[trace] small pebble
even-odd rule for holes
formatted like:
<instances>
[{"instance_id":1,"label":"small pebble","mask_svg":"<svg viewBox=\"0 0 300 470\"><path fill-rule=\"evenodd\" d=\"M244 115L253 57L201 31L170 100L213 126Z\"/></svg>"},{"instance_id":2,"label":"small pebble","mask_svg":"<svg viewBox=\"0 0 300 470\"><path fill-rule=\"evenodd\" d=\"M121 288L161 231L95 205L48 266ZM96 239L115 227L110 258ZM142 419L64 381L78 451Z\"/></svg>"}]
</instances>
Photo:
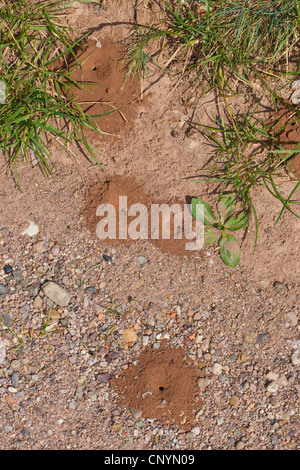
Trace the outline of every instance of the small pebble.
<instances>
[{"instance_id":1,"label":"small pebble","mask_svg":"<svg viewBox=\"0 0 300 470\"><path fill-rule=\"evenodd\" d=\"M135 331L134 332L133 328L126 328L122 334L122 337L125 342L134 342L138 339L137 338Z\"/></svg>"},{"instance_id":2,"label":"small pebble","mask_svg":"<svg viewBox=\"0 0 300 470\"><path fill-rule=\"evenodd\" d=\"M204 378L199 378L197 382L199 388L203 393L205 390L206 386L206 382Z\"/></svg>"},{"instance_id":3,"label":"small pebble","mask_svg":"<svg viewBox=\"0 0 300 470\"><path fill-rule=\"evenodd\" d=\"M7 314L3 314L2 317L2 319L6 326L11 327L13 322L11 317L9 317L11 316Z\"/></svg>"},{"instance_id":4,"label":"small pebble","mask_svg":"<svg viewBox=\"0 0 300 470\"><path fill-rule=\"evenodd\" d=\"M268 392L272 393L276 393L278 391L279 387L278 383L274 382L276 381L271 381L267 386L266 388Z\"/></svg>"},{"instance_id":5,"label":"small pebble","mask_svg":"<svg viewBox=\"0 0 300 470\"><path fill-rule=\"evenodd\" d=\"M291 361L294 366L300 364L300 350L298 350L294 352L291 357Z\"/></svg>"},{"instance_id":6,"label":"small pebble","mask_svg":"<svg viewBox=\"0 0 300 470\"><path fill-rule=\"evenodd\" d=\"M255 342L255 338L250 334L245 334L244 333L243 338L245 342L245 343L250 344L256 343Z\"/></svg>"},{"instance_id":7,"label":"small pebble","mask_svg":"<svg viewBox=\"0 0 300 470\"><path fill-rule=\"evenodd\" d=\"M17 360L12 360L10 364L10 366L13 370L17 370L20 369L21 365L20 361L16 359Z\"/></svg>"},{"instance_id":8,"label":"small pebble","mask_svg":"<svg viewBox=\"0 0 300 470\"><path fill-rule=\"evenodd\" d=\"M198 436L200 433L200 427L197 426L193 428L192 427L191 432L196 436Z\"/></svg>"},{"instance_id":9,"label":"small pebble","mask_svg":"<svg viewBox=\"0 0 300 470\"><path fill-rule=\"evenodd\" d=\"M88 286L85 290L85 292L93 294L97 292L97 289L91 286L89 288Z\"/></svg>"},{"instance_id":10,"label":"small pebble","mask_svg":"<svg viewBox=\"0 0 300 470\"><path fill-rule=\"evenodd\" d=\"M237 441L235 444L235 448L236 450L240 450L244 448L244 442L240 440L241 441Z\"/></svg>"},{"instance_id":11,"label":"small pebble","mask_svg":"<svg viewBox=\"0 0 300 470\"><path fill-rule=\"evenodd\" d=\"M231 406L237 406L239 404L239 400L238 396L234 395L231 395L233 396L229 399L231 400L229 401Z\"/></svg>"},{"instance_id":12,"label":"small pebble","mask_svg":"<svg viewBox=\"0 0 300 470\"><path fill-rule=\"evenodd\" d=\"M63 287L56 283L51 281L49 281L44 284L43 283L42 289L45 295L51 300L58 305L64 307L66 307L69 303L71 299L71 294L64 289Z\"/></svg>"},{"instance_id":13,"label":"small pebble","mask_svg":"<svg viewBox=\"0 0 300 470\"><path fill-rule=\"evenodd\" d=\"M104 374L99 374L94 377L100 382L104 383L108 383L110 378L110 375L107 373L102 373Z\"/></svg>"},{"instance_id":14,"label":"small pebble","mask_svg":"<svg viewBox=\"0 0 300 470\"><path fill-rule=\"evenodd\" d=\"M4 284L0 283L0 295L5 295L7 292L7 290Z\"/></svg>"},{"instance_id":15,"label":"small pebble","mask_svg":"<svg viewBox=\"0 0 300 470\"><path fill-rule=\"evenodd\" d=\"M282 283L278 281L275 281L273 285L274 289L279 293L283 293L285 289L285 285Z\"/></svg>"},{"instance_id":16,"label":"small pebble","mask_svg":"<svg viewBox=\"0 0 300 470\"><path fill-rule=\"evenodd\" d=\"M142 412L141 411L134 408L131 408L130 410L131 414L134 419L138 419L142 416Z\"/></svg>"},{"instance_id":17,"label":"small pebble","mask_svg":"<svg viewBox=\"0 0 300 470\"><path fill-rule=\"evenodd\" d=\"M17 371L15 371L12 373L11 380L13 387L17 389L19 384L19 375Z\"/></svg>"},{"instance_id":18,"label":"small pebble","mask_svg":"<svg viewBox=\"0 0 300 470\"><path fill-rule=\"evenodd\" d=\"M296 327L298 323L298 319L297 315L293 312L288 312L287 314L287 318L290 324L294 327Z\"/></svg>"},{"instance_id":19,"label":"small pebble","mask_svg":"<svg viewBox=\"0 0 300 470\"><path fill-rule=\"evenodd\" d=\"M35 297L35 298L33 302L33 308L37 310L40 310L42 307L43 302L41 297L39 296Z\"/></svg>"},{"instance_id":20,"label":"small pebble","mask_svg":"<svg viewBox=\"0 0 300 470\"><path fill-rule=\"evenodd\" d=\"M262 334L258 335L258 342L262 344L263 343L265 343L269 341L270 337L270 335L268 334Z\"/></svg>"},{"instance_id":21,"label":"small pebble","mask_svg":"<svg viewBox=\"0 0 300 470\"><path fill-rule=\"evenodd\" d=\"M213 363L212 369L212 373L215 375L220 375L222 372L222 365L221 365L217 363L215 363L214 365Z\"/></svg>"},{"instance_id":22,"label":"small pebble","mask_svg":"<svg viewBox=\"0 0 300 470\"><path fill-rule=\"evenodd\" d=\"M111 257L107 255L103 255L103 257L104 261L109 262L112 264L114 264L112 258Z\"/></svg>"},{"instance_id":23,"label":"small pebble","mask_svg":"<svg viewBox=\"0 0 300 470\"><path fill-rule=\"evenodd\" d=\"M21 270L17 269L13 272L13 277L15 281L21 281L19 280L23 279L23 275Z\"/></svg>"},{"instance_id":24,"label":"small pebble","mask_svg":"<svg viewBox=\"0 0 300 470\"><path fill-rule=\"evenodd\" d=\"M201 320L203 316L202 316L200 312L196 312L193 316L193 321L197 321Z\"/></svg>"},{"instance_id":25,"label":"small pebble","mask_svg":"<svg viewBox=\"0 0 300 470\"><path fill-rule=\"evenodd\" d=\"M30 225L20 234L23 235L27 235L31 237L32 237L38 234L39 233L39 229L38 225L37 225L32 221L30 221Z\"/></svg>"},{"instance_id":26,"label":"small pebble","mask_svg":"<svg viewBox=\"0 0 300 470\"><path fill-rule=\"evenodd\" d=\"M139 256L137 259L140 266L140 267L144 267L145 265L149 264L149 260L143 256Z\"/></svg>"},{"instance_id":27,"label":"small pebble","mask_svg":"<svg viewBox=\"0 0 300 470\"><path fill-rule=\"evenodd\" d=\"M3 269L4 269L4 273L6 274L10 274L13 270L12 266L8 264L6 265L5 265Z\"/></svg>"}]
</instances>

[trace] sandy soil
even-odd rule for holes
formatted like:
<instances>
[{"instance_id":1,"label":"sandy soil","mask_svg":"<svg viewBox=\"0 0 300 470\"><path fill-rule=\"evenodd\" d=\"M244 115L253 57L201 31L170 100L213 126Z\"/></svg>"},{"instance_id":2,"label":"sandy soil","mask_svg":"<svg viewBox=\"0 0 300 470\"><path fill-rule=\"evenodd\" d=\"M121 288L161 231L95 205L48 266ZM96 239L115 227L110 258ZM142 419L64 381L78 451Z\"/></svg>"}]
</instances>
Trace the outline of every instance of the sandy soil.
<instances>
[{"instance_id":1,"label":"sandy soil","mask_svg":"<svg viewBox=\"0 0 300 470\"><path fill-rule=\"evenodd\" d=\"M295 449L299 444L298 400L299 396L299 241L300 220L286 211L278 224L273 226L282 205L261 186L253 195L259 219L258 247L254 253L254 221L242 241L241 261L237 269L226 268L214 249L205 249L187 256L182 249L145 240L128 243L106 243L96 238L93 208L103 196L107 181L117 182L115 188L127 188L128 194L148 202L186 201L190 196L210 198L212 186L205 182L194 183L212 152L211 144L197 131L191 131L191 122L210 123L211 114L224 115L222 102L214 90L201 98L183 82L174 89L174 82L167 76L151 75L142 83L131 80L121 92L116 91L125 76L119 62L120 50L116 42L128 35L128 25L134 21L150 21L149 12L142 7L135 11L132 2L116 2L111 0L106 9L79 3L67 12L67 21L92 30L89 46L100 41L105 46L86 62L88 77L104 82L109 103L115 107L122 106L122 112L108 116L103 139L89 138L101 151L102 169L90 162L75 147L73 157L54 148L55 177L45 181L37 165L31 169L20 162L19 173L22 193L0 157L0 308L2 320L0 327L0 407L4 422L0 431L0 449L55 449ZM157 370L156 353L163 340L180 365L186 360L187 374L168 376L168 396L161 398L177 404L167 420L155 401L144 406L140 394L157 385L155 377L128 375L129 363L145 365L153 352L153 370ZM71 295L67 306L51 305L42 287L49 279L60 285ZM232 110L246 109L253 96L231 100ZM41 335L49 314L56 333ZM39 229L35 236L21 235L32 221ZM292 179L281 188L287 196L296 182ZM101 69L102 52L108 65L114 55L114 66ZM266 100L263 112L272 113L270 105ZM189 380L190 387L183 391L184 380ZM182 394L182 413L177 409ZM179 355L177 347L184 348L183 356ZM199 404L193 400L200 393Z\"/></svg>"}]
</instances>

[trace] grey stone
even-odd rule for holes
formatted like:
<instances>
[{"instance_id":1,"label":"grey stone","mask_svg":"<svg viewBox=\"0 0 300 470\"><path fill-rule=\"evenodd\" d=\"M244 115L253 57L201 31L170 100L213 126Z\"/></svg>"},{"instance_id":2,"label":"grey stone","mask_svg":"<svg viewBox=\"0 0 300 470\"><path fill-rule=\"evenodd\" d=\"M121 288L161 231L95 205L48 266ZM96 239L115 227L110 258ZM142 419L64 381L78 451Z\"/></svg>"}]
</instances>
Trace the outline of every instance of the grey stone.
<instances>
[{"instance_id":1,"label":"grey stone","mask_svg":"<svg viewBox=\"0 0 300 470\"><path fill-rule=\"evenodd\" d=\"M148 264L150 263L148 259L143 256L138 256L138 258L137 259L140 266L143 267Z\"/></svg>"},{"instance_id":2,"label":"grey stone","mask_svg":"<svg viewBox=\"0 0 300 470\"><path fill-rule=\"evenodd\" d=\"M227 378L226 374L222 373L221 375L220 373L219 379L222 383L223 382L227 380Z\"/></svg>"},{"instance_id":3,"label":"grey stone","mask_svg":"<svg viewBox=\"0 0 300 470\"><path fill-rule=\"evenodd\" d=\"M4 363L6 356L6 348L4 343L2 339L0 337L0 365Z\"/></svg>"},{"instance_id":4,"label":"grey stone","mask_svg":"<svg viewBox=\"0 0 300 470\"><path fill-rule=\"evenodd\" d=\"M108 353L106 357L108 363L109 363L118 358L121 355L116 351L112 351Z\"/></svg>"},{"instance_id":5,"label":"grey stone","mask_svg":"<svg viewBox=\"0 0 300 470\"><path fill-rule=\"evenodd\" d=\"M12 373L11 380L12 384L14 388L18 388L19 382L19 375L17 371L15 371Z\"/></svg>"},{"instance_id":6,"label":"grey stone","mask_svg":"<svg viewBox=\"0 0 300 470\"><path fill-rule=\"evenodd\" d=\"M84 290L88 293L91 293L92 294L97 292L97 289L91 286L89 287L88 287Z\"/></svg>"},{"instance_id":7,"label":"grey stone","mask_svg":"<svg viewBox=\"0 0 300 470\"><path fill-rule=\"evenodd\" d=\"M142 412L141 411L134 408L131 408L130 410L131 414L134 419L138 419L142 416Z\"/></svg>"},{"instance_id":8,"label":"grey stone","mask_svg":"<svg viewBox=\"0 0 300 470\"><path fill-rule=\"evenodd\" d=\"M21 281L19 280L23 279L22 271L18 269L13 272L13 277L15 281Z\"/></svg>"},{"instance_id":9,"label":"grey stone","mask_svg":"<svg viewBox=\"0 0 300 470\"><path fill-rule=\"evenodd\" d=\"M21 279L19 283L20 284L22 288L27 288L29 283L28 282L27 280L23 279Z\"/></svg>"},{"instance_id":10,"label":"grey stone","mask_svg":"<svg viewBox=\"0 0 300 470\"><path fill-rule=\"evenodd\" d=\"M298 105L300 104L300 88L299 88L295 90L291 96L290 100L291 100L293 104Z\"/></svg>"},{"instance_id":11,"label":"grey stone","mask_svg":"<svg viewBox=\"0 0 300 470\"><path fill-rule=\"evenodd\" d=\"M0 295L5 295L7 292L7 290L4 284L0 283Z\"/></svg>"},{"instance_id":12,"label":"grey stone","mask_svg":"<svg viewBox=\"0 0 300 470\"><path fill-rule=\"evenodd\" d=\"M64 307L68 305L71 299L71 295L62 287L54 282L51 281L47 281L42 287L42 289L45 295L56 304L61 306Z\"/></svg>"},{"instance_id":13,"label":"grey stone","mask_svg":"<svg viewBox=\"0 0 300 470\"><path fill-rule=\"evenodd\" d=\"M109 374L107 373L102 373L104 374L99 374L94 377L99 381L103 383L108 383L110 378L111 378Z\"/></svg>"},{"instance_id":14,"label":"grey stone","mask_svg":"<svg viewBox=\"0 0 300 470\"><path fill-rule=\"evenodd\" d=\"M261 334L259 335L258 336L258 342L261 343L265 343L269 341L270 337L270 335L268 334Z\"/></svg>"},{"instance_id":15,"label":"grey stone","mask_svg":"<svg viewBox=\"0 0 300 470\"><path fill-rule=\"evenodd\" d=\"M69 322L68 318L60 318L59 322L60 322L63 327L68 327L69 323Z\"/></svg>"},{"instance_id":16,"label":"grey stone","mask_svg":"<svg viewBox=\"0 0 300 470\"><path fill-rule=\"evenodd\" d=\"M11 317L7 314L3 314L2 317L3 322L9 327L11 327L13 322L12 321Z\"/></svg>"}]
</instances>

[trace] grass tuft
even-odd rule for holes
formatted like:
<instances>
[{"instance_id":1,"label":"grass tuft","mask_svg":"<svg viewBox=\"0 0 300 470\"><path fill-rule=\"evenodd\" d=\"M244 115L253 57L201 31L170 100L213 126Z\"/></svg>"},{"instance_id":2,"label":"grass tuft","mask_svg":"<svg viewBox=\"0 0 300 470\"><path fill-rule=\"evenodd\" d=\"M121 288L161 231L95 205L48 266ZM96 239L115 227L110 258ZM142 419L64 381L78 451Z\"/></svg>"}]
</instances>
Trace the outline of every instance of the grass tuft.
<instances>
[{"instance_id":1,"label":"grass tuft","mask_svg":"<svg viewBox=\"0 0 300 470\"><path fill-rule=\"evenodd\" d=\"M196 69L200 79L205 78L211 86L216 86L223 90L232 90L229 84L229 78L233 76L249 84L249 74L252 68L274 73L297 74L300 70L300 65L298 61L299 52L300 12L300 0L202 0L195 1L179 0L175 2L162 2L165 7L165 18L156 25L142 27L140 24L134 28L130 40L129 50L136 70L144 70L145 57L151 59L147 52L148 47L155 43L160 41L160 48L168 47L171 53L181 47L181 57L176 55L176 62L180 65L179 71L191 69Z\"/></svg>"},{"instance_id":2,"label":"grass tuft","mask_svg":"<svg viewBox=\"0 0 300 470\"><path fill-rule=\"evenodd\" d=\"M18 170L20 160L30 164L36 159L45 175L51 175L53 167L49 145L53 140L63 149L69 150L69 144L76 143L84 150L100 165L96 154L98 150L89 145L83 132L87 129L91 129L101 134L101 130L93 118L84 113L70 92L73 87L82 87L84 83L75 81L70 76L73 68L68 65L72 59L74 66L81 66L76 56L76 50L84 45L85 35L76 40L72 38L72 29L62 24L60 20L64 12L64 3L56 1L41 1L37 3L26 0L0 0L0 80L5 84L6 94L4 102L0 105L0 148L8 160L9 165L14 168L16 179L19 185Z\"/></svg>"}]
</instances>

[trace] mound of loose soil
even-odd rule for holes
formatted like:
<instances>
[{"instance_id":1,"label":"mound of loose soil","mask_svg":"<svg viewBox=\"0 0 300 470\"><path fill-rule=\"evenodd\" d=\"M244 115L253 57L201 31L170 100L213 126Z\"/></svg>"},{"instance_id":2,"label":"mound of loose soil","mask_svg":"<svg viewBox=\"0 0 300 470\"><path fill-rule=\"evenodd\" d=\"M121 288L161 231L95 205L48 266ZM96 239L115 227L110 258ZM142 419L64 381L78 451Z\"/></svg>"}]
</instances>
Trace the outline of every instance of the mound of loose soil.
<instances>
[{"instance_id":1,"label":"mound of loose soil","mask_svg":"<svg viewBox=\"0 0 300 470\"><path fill-rule=\"evenodd\" d=\"M184 225L182 220L182 238L178 239L174 238L174 214L170 212L170 239L162 239L162 226L160 222L160 230L159 239L153 239L151 236L151 222L150 218L151 208L151 204L157 204L168 203L169 207L173 204L168 201L158 201L153 199L144 192L143 185L130 178L115 176L110 179L103 181L98 181L90 186L86 191L85 202L85 207L82 215L88 229L96 236L96 228L100 218L96 215L97 207L102 204L110 204L116 209L116 218L117 236L119 233L119 196L127 196L127 206L128 208L134 204L142 204L148 209L148 238L152 243L163 251L171 254L175 254L179 256L190 256L191 252L186 249L186 244L187 240L184 237ZM129 238L123 240L118 237L114 240L108 239L102 240L106 243L113 244L123 243L128 244L136 242ZM128 217L128 226L135 217ZM180 207L184 208L182 202ZM138 232L141 229L137 228Z\"/></svg>"},{"instance_id":2,"label":"mound of loose soil","mask_svg":"<svg viewBox=\"0 0 300 470\"><path fill-rule=\"evenodd\" d=\"M118 400L129 408L142 412L143 418L156 419L166 422L171 422L177 425L183 430L190 429L194 422L195 414L204 406L200 396L197 380L201 374L197 366L187 364L184 355L184 349L179 347L173 349L165 343L160 349L147 348L139 355L136 366L135 361L116 378L111 379L110 383L116 390L118 394Z\"/></svg>"},{"instance_id":3,"label":"mound of loose soil","mask_svg":"<svg viewBox=\"0 0 300 470\"><path fill-rule=\"evenodd\" d=\"M124 48L120 43L114 42L110 39L100 40L93 36L89 38L86 48L82 53L78 55L78 59L81 63L81 70L79 66L71 73L71 77L79 81L85 82L84 89L77 89L73 90L74 95L82 107L84 111L91 115L102 115L95 118L95 120L103 132L116 135L126 126L130 129L136 110L134 103L138 103L139 89L139 85L137 79L130 77L126 77L126 73L125 64L123 60L124 54ZM90 131L85 134L91 144L91 139L99 139L98 135Z\"/></svg>"},{"instance_id":4,"label":"mound of loose soil","mask_svg":"<svg viewBox=\"0 0 300 470\"><path fill-rule=\"evenodd\" d=\"M278 122L274 128L275 133L277 132L280 138L280 143L284 149L293 150L300 141L300 122L290 111L286 109L281 109L278 113L276 117L278 120ZM292 156L291 159L290 165L293 170L298 178L300 178L300 152L296 156Z\"/></svg>"}]
</instances>

